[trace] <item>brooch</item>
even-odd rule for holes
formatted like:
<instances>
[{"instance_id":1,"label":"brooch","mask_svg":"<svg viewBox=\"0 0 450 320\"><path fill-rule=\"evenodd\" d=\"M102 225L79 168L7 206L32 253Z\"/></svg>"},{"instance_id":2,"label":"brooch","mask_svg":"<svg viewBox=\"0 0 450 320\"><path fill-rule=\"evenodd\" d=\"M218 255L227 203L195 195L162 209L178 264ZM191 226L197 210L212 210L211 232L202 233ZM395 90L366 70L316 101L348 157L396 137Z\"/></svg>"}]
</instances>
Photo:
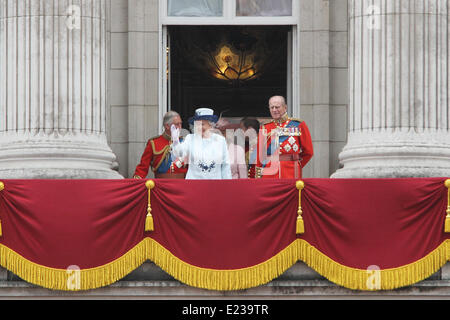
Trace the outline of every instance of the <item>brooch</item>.
<instances>
[{"instance_id":1,"label":"brooch","mask_svg":"<svg viewBox=\"0 0 450 320\"><path fill-rule=\"evenodd\" d=\"M205 164L203 161L201 161L198 163L198 167L203 171L201 172L209 172L213 169L214 169L216 164L213 160L210 165Z\"/></svg>"}]
</instances>

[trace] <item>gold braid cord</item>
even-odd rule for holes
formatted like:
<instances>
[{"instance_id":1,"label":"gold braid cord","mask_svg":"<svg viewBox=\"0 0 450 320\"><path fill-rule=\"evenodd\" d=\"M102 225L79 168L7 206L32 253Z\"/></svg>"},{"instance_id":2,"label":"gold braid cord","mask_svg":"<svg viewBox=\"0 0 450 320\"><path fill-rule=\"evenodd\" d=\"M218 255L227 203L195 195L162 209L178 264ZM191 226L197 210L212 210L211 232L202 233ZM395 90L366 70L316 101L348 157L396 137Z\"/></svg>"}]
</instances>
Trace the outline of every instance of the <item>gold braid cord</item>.
<instances>
[{"instance_id":1,"label":"gold braid cord","mask_svg":"<svg viewBox=\"0 0 450 320\"><path fill-rule=\"evenodd\" d=\"M301 192L304 188L304 182L300 180L296 182L296 187L299 191L299 199L298 212L296 228L296 234L303 234L305 231L304 226L304 222L302 216L303 210L302 212L301 203Z\"/></svg>"},{"instance_id":2,"label":"gold braid cord","mask_svg":"<svg viewBox=\"0 0 450 320\"><path fill-rule=\"evenodd\" d=\"M145 224L145 231L154 231L154 226L153 217L151 213L152 209L151 208L151 191L155 186L155 182L152 180L147 180L145 184L148 190L148 202L146 219Z\"/></svg>"}]
</instances>

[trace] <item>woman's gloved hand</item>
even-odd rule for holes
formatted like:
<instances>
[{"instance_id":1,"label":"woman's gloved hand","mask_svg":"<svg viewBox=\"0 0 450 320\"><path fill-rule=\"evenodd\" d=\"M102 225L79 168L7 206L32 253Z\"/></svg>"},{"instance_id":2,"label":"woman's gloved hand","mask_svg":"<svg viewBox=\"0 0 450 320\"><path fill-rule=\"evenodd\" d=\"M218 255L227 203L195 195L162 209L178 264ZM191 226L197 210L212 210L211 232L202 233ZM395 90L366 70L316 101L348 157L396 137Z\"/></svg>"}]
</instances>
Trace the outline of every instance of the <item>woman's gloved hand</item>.
<instances>
[{"instance_id":1,"label":"woman's gloved hand","mask_svg":"<svg viewBox=\"0 0 450 320\"><path fill-rule=\"evenodd\" d=\"M171 127L171 136L173 144L177 144L179 143L180 131L176 126L172 124Z\"/></svg>"}]
</instances>

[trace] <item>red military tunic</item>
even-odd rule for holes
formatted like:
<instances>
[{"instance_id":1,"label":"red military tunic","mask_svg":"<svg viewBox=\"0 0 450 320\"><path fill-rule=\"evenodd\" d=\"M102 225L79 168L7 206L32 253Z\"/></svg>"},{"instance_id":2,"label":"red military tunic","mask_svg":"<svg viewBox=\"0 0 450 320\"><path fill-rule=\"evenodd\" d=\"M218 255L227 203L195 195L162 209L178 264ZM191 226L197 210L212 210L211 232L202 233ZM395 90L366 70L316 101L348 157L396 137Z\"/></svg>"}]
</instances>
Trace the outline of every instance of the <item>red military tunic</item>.
<instances>
[{"instance_id":1,"label":"red military tunic","mask_svg":"<svg viewBox=\"0 0 450 320\"><path fill-rule=\"evenodd\" d=\"M293 178L297 179L302 178L302 169L309 161L313 155L313 148L311 136L308 128L305 122L303 121L285 116L279 121L273 121L266 124L261 127L259 138L256 171L256 177L269 178ZM271 157L264 159L264 153ZM267 140L267 144L265 147L262 142ZM270 161L278 159L278 163ZM266 148L265 150L260 148Z\"/></svg>"},{"instance_id":2,"label":"red military tunic","mask_svg":"<svg viewBox=\"0 0 450 320\"><path fill-rule=\"evenodd\" d=\"M149 139L148 141L140 162L135 169L134 178L144 178L147 176L150 166L155 174L155 178L184 178L187 171L186 165L179 159L172 159L171 150L171 138L165 134Z\"/></svg>"}]
</instances>

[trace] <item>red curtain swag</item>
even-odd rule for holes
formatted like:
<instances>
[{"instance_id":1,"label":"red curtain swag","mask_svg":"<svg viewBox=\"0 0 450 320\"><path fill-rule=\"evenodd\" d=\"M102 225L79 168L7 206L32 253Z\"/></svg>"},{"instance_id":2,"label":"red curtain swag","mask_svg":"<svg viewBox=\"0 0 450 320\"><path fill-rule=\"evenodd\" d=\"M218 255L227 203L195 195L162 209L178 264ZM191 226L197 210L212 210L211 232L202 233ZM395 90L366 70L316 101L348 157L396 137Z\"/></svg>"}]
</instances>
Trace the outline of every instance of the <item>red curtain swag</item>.
<instances>
[{"instance_id":1,"label":"red curtain swag","mask_svg":"<svg viewBox=\"0 0 450 320\"><path fill-rule=\"evenodd\" d=\"M0 264L30 283L57 290L86 290L108 285L119 280L149 259L174 277L188 285L215 290L236 290L262 285L277 277L299 260L304 262L334 283L351 289L370 290L392 289L416 283L437 271L450 257L449 233L444 232L447 213L450 230L450 183L444 178L413 178L409 179L303 179L303 186L294 180L232 180L212 181L155 179L153 185L145 180L3 180L0 189Z\"/></svg>"}]
</instances>

